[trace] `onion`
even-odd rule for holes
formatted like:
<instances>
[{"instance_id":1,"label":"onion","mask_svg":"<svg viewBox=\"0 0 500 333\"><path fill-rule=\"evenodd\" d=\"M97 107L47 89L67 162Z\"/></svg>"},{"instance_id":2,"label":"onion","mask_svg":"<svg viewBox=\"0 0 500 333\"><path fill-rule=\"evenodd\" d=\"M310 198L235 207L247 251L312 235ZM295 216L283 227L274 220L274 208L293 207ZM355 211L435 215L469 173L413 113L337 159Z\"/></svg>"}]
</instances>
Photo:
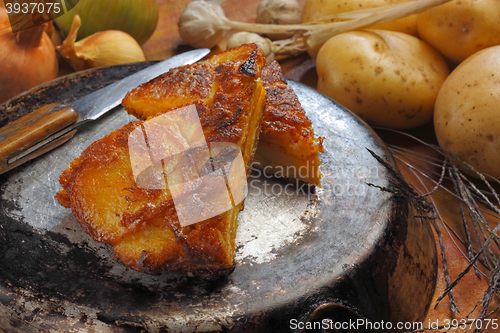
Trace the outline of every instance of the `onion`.
<instances>
[{"instance_id":1,"label":"onion","mask_svg":"<svg viewBox=\"0 0 500 333\"><path fill-rule=\"evenodd\" d=\"M87 37L97 32L109 30L119 30L127 33L136 39L139 44L142 44L150 38L156 28L159 14L158 7L156 0L101 0L97 1L87 0L65 0L69 7L75 6L69 13L59 17L54 21L66 37L68 35L75 15L79 15L82 21L82 25L78 33L77 40Z\"/></svg>"},{"instance_id":2,"label":"onion","mask_svg":"<svg viewBox=\"0 0 500 333\"><path fill-rule=\"evenodd\" d=\"M143 52L137 41L125 32L116 30L105 31L96 33L75 43L77 33L81 24L80 16L75 15L71 30L68 36L61 46L55 48L63 58L67 59L73 68L77 71L89 68L92 68L144 61L146 60Z\"/></svg>"},{"instance_id":3,"label":"onion","mask_svg":"<svg viewBox=\"0 0 500 333\"><path fill-rule=\"evenodd\" d=\"M22 92L57 77L58 69L58 63L54 47L51 40L44 31L45 25L40 25L33 28L16 33L11 32L6 10L0 6L0 104Z\"/></svg>"}]
</instances>

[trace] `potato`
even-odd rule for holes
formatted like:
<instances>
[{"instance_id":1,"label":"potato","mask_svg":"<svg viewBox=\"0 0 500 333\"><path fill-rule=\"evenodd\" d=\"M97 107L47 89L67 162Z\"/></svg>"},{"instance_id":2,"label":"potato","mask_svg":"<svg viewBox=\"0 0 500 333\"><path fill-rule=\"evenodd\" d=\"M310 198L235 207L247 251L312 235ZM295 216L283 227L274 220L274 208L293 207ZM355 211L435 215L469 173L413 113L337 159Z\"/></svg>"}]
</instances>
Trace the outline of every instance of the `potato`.
<instances>
[{"instance_id":1,"label":"potato","mask_svg":"<svg viewBox=\"0 0 500 333\"><path fill-rule=\"evenodd\" d=\"M421 38L435 48L443 55L455 64L459 63L478 51L491 46L500 45L500 1L496 0L456 0L429 10L417 15L417 21L418 31Z\"/></svg>"},{"instance_id":2,"label":"potato","mask_svg":"<svg viewBox=\"0 0 500 333\"><path fill-rule=\"evenodd\" d=\"M397 129L408 129L431 122L436 97L441 86L449 73L447 65L441 55L429 46L415 37L397 32L378 30L363 30L339 34L329 39L320 50L317 58L318 90L337 101L358 115L370 124Z\"/></svg>"},{"instance_id":3,"label":"potato","mask_svg":"<svg viewBox=\"0 0 500 333\"><path fill-rule=\"evenodd\" d=\"M301 22L304 23L310 22L329 15L353 11L363 9L379 7L396 3L400 3L409 1L411 0L306 0L302 12ZM396 31L406 33L415 36L418 34L415 14L410 16L406 17L382 24L371 27L371 28L376 29ZM320 47L316 47L308 51L311 57L315 58Z\"/></svg>"},{"instance_id":4,"label":"potato","mask_svg":"<svg viewBox=\"0 0 500 333\"><path fill-rule=\"evenodd\" d=\"M500 179L500 46L495 46L476 53L458 66L450 75L442 86L436 101L434 118L435 130L439 145L445 150L457 156L462 160L468 163L479 171Z\"/></svg>"}]
</instances>

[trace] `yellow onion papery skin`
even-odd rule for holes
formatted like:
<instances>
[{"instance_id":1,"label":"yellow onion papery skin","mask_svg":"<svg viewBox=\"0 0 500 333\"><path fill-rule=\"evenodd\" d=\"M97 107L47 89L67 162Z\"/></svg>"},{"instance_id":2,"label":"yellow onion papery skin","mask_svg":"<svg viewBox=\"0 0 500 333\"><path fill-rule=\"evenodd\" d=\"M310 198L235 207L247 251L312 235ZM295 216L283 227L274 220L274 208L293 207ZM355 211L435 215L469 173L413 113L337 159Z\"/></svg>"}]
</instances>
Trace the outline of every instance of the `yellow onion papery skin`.
<instances>
[{"instance_id":1,"label":"yellow onion papery skin","mask_svg":"<svg viewBox=\"0 0 500 333\"><path fill-rule=\"evenodd\" d=\"M56 53L51 40L46 33L43 32L45 26L41 25L18 33L6 32L3 30L0 36L0 103L3 103L9 99L27 90L57 77L58 71L58 63ZM5 26L5 20L8 20L5 9L0 7L0 27Z\"/></svg>"},{"instance_id":2,"label":"yellow onion papery skin","mask_svg":"<svg viewBox=\"0 0 500 333\"><path fill-rule=\"evenodd\" d=\"M70 32L64 43L56 48L59 54L68 61L73 68L77 71L85 69L136 62L145 61L145 56L142 49L135 39L123 31L115 30L104 31L96 33L77 42L76 41L76 36L81 25L81 20L79 16L75 15Z\"/></svg>"},{"instance_id":3,"label":"yellow onion papery skin","mask_svg":"<svg viewBox=\"0 0 500 333\"><path fill-rule=\"evenodd\" d=\"M75 44L75 60L82 59L85 64L82 68L72 64L75 70L81 70L91 68L101 67L142 61L146 60L142 50L135 40L123 31L111 31L99 32L80 41Z\"/></svg>"},{"instance_id":4,"label":"yellow onion papery skin","mask_svg":"<svg viewBox=\"0 0 500 333\"><path fill-rule=\"evenodd\" d=\"M123 31L134 37L137 41L141 45L149 39L155 30L158 22L159 11L157 1L154 0L80 0L76 6L66 14L58 17L55 21L65 37L69 33L74 15L79 15L82 21L82 25L78 33L77 40L87 37L97 32L109 30L118 30ZM76 0L64 0L72 5L76 4Z\"/></svg>"}]
</instances>

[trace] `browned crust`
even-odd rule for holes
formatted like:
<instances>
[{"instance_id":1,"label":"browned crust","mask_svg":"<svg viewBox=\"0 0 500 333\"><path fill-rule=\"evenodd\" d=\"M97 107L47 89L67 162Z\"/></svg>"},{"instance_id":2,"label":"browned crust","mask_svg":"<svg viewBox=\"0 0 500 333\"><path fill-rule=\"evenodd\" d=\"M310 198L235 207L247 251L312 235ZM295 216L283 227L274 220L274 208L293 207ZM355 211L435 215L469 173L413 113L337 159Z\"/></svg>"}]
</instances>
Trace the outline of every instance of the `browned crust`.
<instances>
[{"instance_id":1,"label":"browned crust","mask_svg":"<svg viewBox=\"0 0 500 333\"><path fill-rule=\"evenodd\" d=\"M123 237L138 230L146 220L160 214L172 203L169 195L159 190L150 190L138 188L135 183L128 151L128 135L139 126L140 122L132 122L90 145L79 157L72 161L70 165L60 176L60 182L64 189L55 196L62 205L67 207L68 202L76 219L89 234L97 241L115 244ZM96 225L98 221L101 225Z\"/></svg>"},{"instance_id":2,"label":"browned crust","mask_svg":"<svg viewBox=\"0 0 500 333\"><path fill-rule=\"evenodd\" d=\"M323 151L321 140L315 139L311 121L309 120L296 95L294 92L283 79L280 66L276 60L265 65L262 72L262 77L266 94L264 115L261 126L261 133L275 136L284 135L293 142L297 142L302 141L302 145L313 154Z\"/></svg>"}]
</instances>

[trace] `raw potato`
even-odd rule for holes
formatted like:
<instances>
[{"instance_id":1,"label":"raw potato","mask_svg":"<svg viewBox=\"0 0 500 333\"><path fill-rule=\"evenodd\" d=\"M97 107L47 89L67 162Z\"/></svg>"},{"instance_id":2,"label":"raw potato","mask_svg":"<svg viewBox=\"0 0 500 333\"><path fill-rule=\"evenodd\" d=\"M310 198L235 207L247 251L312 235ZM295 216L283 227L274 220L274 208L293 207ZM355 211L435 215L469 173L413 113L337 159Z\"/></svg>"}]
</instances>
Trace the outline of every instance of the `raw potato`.
<instances>
[{"instance_id":1,"label":"raw potato","mask_svg":"<svg viewBox=\"0 0 500 333\"><path fill-rule=\"evenodd\" d=\"M398 129L406 129L421 126L431 121L436 97L441 86L450 71L441 55L429 46L415 37L397 32L377 30L363 30L339 34L327 41L320 50L317 58L318 90L324 94L334 99L373 125Z\"/></svg>"},{"instance_id":2,"label":"raw potato","mask_svg":"<svg viewBox=\"0 0 500 333\"><path fill-rule=\"evenodd\" d=\"M500 1L496 0L456 0L429 10L418 15L417 21L419 34L422 39L437 49L440 53L453 62L457 64L478 51L491 46L500 45Z\"/></svg>"},{"instance_id":3,"label":"raw potato","mask_svg":"<svg viewBox=\"0 0 500 333\"><path fill-rule=\"evenodd\" d=\"M442 148L458 157L472 166L479 171L500 179L500 45L486 49L475 54L459 65L450 75L443 85L436 101L434 120L436 135L439 143Z\"/></svg>"},{"instance_id":4,"label":"raw potato","mask_svg":"<svg viewBox=\"0 0 500 333\"><path fill-rule=\"evenodd\" d=\"M406 2L411 0L306 0L302 12L301 22L304 23L311 22L325 16L357 10L379 7L392 4ZM416 15L412 15L407 17L371 27L376 29L396 31L406 33L417 37L417 26ZM307 51L315 59L320 46Z\"/></svg>"}]
</instances>

